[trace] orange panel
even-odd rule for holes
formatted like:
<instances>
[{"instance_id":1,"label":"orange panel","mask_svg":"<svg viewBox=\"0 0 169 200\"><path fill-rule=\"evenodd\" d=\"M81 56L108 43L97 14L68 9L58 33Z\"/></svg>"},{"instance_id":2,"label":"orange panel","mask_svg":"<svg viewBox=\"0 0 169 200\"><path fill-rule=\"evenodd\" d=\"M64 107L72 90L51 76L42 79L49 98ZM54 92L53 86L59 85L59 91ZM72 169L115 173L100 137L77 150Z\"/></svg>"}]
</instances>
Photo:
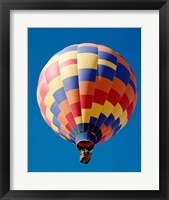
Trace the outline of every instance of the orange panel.
<instances>
[{"instance_id":1,"label":"orange panel","mask_svg":"<svg viewBox=\"0 0 169 200\"><path fill-rule=\"evenodd\" d=\"M102 90L103 91L107 93L108 93L112 85L112 81L106 78L99 76L97 76L96 81L96 89Z\"/></svg>"},{"instance_id":2,"label":"orange panel","mask_svg":"<svg viewBox=\"0 0 169 200\"><path fill-rule=\"evenodd\" d=\"M61 128L60 129L65 133L67 138L70 139L69 132L65 127L65 125L64 127L61 123Z\"/></svg>"},{"instance_id":3,"label":"orange panel","mask_svg":"<svg viewBox=\"0 0 169 200\"><path fill-rule=\"evenodd\" d=\"M134 99L133 100L133 107L135 108L138 96L138 92L137 92Z\"/></svg>"},{"instance_id":4,"label":"orange panel","mask_svg":"<svg viewBox=\"0 0 169 200\"><path fill-rule=\"evenodd\" d=\"M130 103L132 102L130 101L132 101L134 97L134 93L133 89L129 83L125 92L126 96L127 96Z\"/></svg>"},{"instance_id":5,"label":"orange panel","mask_svg":"<svg viewBox=\"0 0 169 200\"><path fill-rule=\"evenodd\" d=\"M80 81L79 84L80 95L93 95L95 86L95 82L85 81Z\"/></svg>"},{"instance_id":6,"label":"orange panel","mask_svg":"<svg viewBox=\"0 0 169 200\"><path fill-rule=\"evenodd\" d=\"M66 126L66 125L68 122L64 115L62 114L64 113L59 113L58 117L57 118L60 123Z\"/></svg>"},{"instance_id":7,"label":"orange panel","mask_svg":"<svg viewBox=\"0 0 169 200\"><path fill-rule=\"evenodd\" d=\"M79 102L80 101L79 94L79 89L74 89L66 92L67 99L69 103L69 104L73 104Z\"/></svg>"},{"instance_id":8,"label":"orange panel","mask_svg":"<svg viewBox=\"0 0 169 200\"><path fill-rule=\"evenodd\" d=\"M114 89L121 97L126 89L126 86L119 78L115 77L114 77L112 85L112 89Z\"/></svg>"},{"instance_id":9,"label":"orange panel","mask_svg":"<svg viewBox=\"0 0 169 200\"><path fill-rule=\"evenodd\" d=\"M108 126L102 134L103 136L108 135L112 132L112 127L110 126Z\"/></svg>"},{"instance_id":10,"label":"orange panel","mask_svg":"<svg viewBox=\"0 0 169 200\"><path fill-rule=\"evenodd\" d=\"M121 56L119 54L118 61L118 62L122 64L127 68L130 73L131 71L130 66L129 65L125 59Z\"/></svg>"},{"instance_id":11,"label":"orange panel","mask_svg":"<svg viewBox=\"0 0 169 200\"><path fill-rule=\"evenodd\" d=\"M61 102L58 106L62 112L62 114L63 112L65 116L72 111L71 110L70 108L67 100L65 100Z\"/></svg>"},{"instance_id":12,"label":"orange panel","mask_svg":"<svg viewBox=\"0 0 169 200\"><path fill-rule=\"evenodd\" d=\"M110 133L105 136L105 141L110 139L112 136L114 132L114 131L113 129Z\"/></svg>"},{"instance_id":13,"label":"orange panel","mask_svg":"<svg viewBox=\"0 0 169 200\"><path fill-rule=\"evenodd\" d=\"M105 123L104 125L103 123L100 128L100 129L102 132L103 133L105 131L106 127Z\"/></svg>"},{"instance_id":14,"label":"orange panel","mask_svg":"<svg viewBox=\"0 0 169 200\"><path fill-rule=\"evenodd\" d=\"M135 86L135 88L137 84L136 83L136 79L133 73L133 71L130 75L130 79L131 79Z\"/></svg>"}]
</instances>

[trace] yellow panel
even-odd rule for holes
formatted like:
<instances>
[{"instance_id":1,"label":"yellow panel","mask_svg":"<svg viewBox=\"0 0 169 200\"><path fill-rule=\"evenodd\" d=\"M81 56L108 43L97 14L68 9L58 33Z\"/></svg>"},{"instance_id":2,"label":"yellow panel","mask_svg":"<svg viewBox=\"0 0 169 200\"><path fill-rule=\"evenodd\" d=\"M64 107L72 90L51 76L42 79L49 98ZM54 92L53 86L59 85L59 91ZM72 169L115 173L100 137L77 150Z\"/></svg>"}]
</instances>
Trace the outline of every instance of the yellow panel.
<instances>
[{"instance_id":1,"label":"yellow panel","mask_svg":"<svg viewBox=\"0 0 169 200\"><path fill-rule=\"evenodd\" d=\"M90 53L82 53L77 55L78 61L78 68L81 69L79 68L84 68L97 69L98 59L98 55Z\"/></svg>"},{"instance_id":2,"label":"yellow panel","mask_svg":"<svg viewBox=\"0 0 169 200\"><path fill-rule=\"evenodd\" d=\"M78 71L77 66L76 64L71 64L73 65L69 65L60 69L60 72L62 80L63 80L69 77L73 76L77 76L78 75Z\"/></svg>"},{"instance_id":3,"label":"yellow panel","mask_svg":"<svg viewBox=\"0 0 169 200\"><path fill-rule=\"evenodd\" d=\"M59 136L63 139L66 140L68 140L60 134Z\"/></svg>"},{"instance_id":4,"label":"yellow panel","mask_svg":"<svg viewBox=\"0 0 169 200\"><path fill-rule=\"evenodd\" d=\"M121 106L118 102L117 104L113 110L112 113L115 119L115 120L121 115L123 111Z\"/></svg>"},{"instance_id":5,"label":"yellow panel","mask_svg":"<svg viewBox=\"0 0 169 200\"><path fill-rule=\"evenodd\" d=\"M117 66L113 63L106 60L100 59L98 60L98 64L101 64L109 67L115 70L116 70Z\"/></svg>"},{"instance_id":6,"label":"yellow panel","mask_svg":"<svg viewBox=\"0 0 169 200\"><path fill-rule=\"evenodd\" d=\"M38 105L40 105L42 99L41 98L39 91L39 88L37 91L37 97Z\"/></svg>"},{"instance_id":7,"label":"yellow panel","mask_svg":"<svg viewBox=\"0 0 169 200\"><path fill-rule=\"evenodd\" d=\"M61 77L59 76L55 78L51 81L50 82L48 85L48 86L50 90L51 94L55 94L53 93L55 92L59 89L63 87L63 82L62 84Z\"/></svg>"},{"instance_id":8,"label":"yellow panel","mask_svg":"<svg viewBox=\"0 0 169 200\"><path fill-rule=\"evenodd\" d=\"M72 51L64 53L61 55L60 55L58 59L59 63L61 63L68 60L72 59L76 59L77 57L77 51L75 50L76 51Z\"/></svg>"},{"instance_id":9,"label":"yellow panel","mask_svg":"<svg viewBox=\"0 0 169 200\"><path fill-rule=\"evenodd\" d=\"M54 131L58 133L58 129L59 131L58 127L57 127L52 123L51 122L51 126Z\"/></svg>"},{"instance_id":10,"label":"yellow panel","mask_svg":"<svg viewBox=\"0 0 169 200\"><path fill-rule=\"evenodd\" d=\"M90 117L91 109L82 109L82 123L89 123Z\"/></svg>"},{"instance_id":11,"label":"yellow panel","mask_svg":"<svg viewBox=\"0 0 169 200\"><path fill-rule=\"evenodd\" d=\"M98 118L100 114L101 109L102 111L103 105L98 104L93 102L92 105L91 116L96 117L94 118Z\"/></svg>"},{"instance_id":12,"label":"yellow panel","mask_svg":"<svg viewBox=\"0 0 169 200\"><path fill-rule=\"evenodd\" d=\"M51 94L50 90L46 95L44 99L44 102L47 107L50 108L51 106L55 101L55 100Z\"/></svg>"},{"instance_id":13,"label":"yellow panel","mask_svg":"<svg viewBox=\"0 0 169 200\"><path fill-rule=\"evenodd\" d=\"M102 112L107 118L111 113L114 108L114 107L110 102L106 100L103 107Z\"/></svg>"},{"instance_id":14,"label":"yellow panel","mask_svg":"<svg viewBox=\"0 0 169 200\"><path fill-rule=\"evenodd\" d=\"M121 126L120 130L127 124L128 120L126 119Z\"/></svg>"},{"instance_id":15,"label":"yellow panel","mask_svg":"<svg viewBox=\"0 0 169 200\"><path fill-rule=\"evenodd\" d=\"M120 117L120 124L121 124L125 123L123 122L126 121L127 117L127 110L125 110Z\"/></svg>"},{"instance_id":16,"label":"yellow panel","mask_svg":"<svg viewBox=\"0 0 169 200\"><path fill-rule=\"evenodd\" d=\"M82 117L80 116L75 118L74 117L76 124L81 124L82 122Z\"/></svg>"},{"instance_id":17,"label":"yellow panel","mask_svg":"<svg viewBox=\"0 0 169 200\"><path fill-rule=\"evenodd\" d=\"M51 111L50 112L49 108L46 108L46 115L47 119L51 122L53 121L53 115Z\"/></svg>"}]
</instances>

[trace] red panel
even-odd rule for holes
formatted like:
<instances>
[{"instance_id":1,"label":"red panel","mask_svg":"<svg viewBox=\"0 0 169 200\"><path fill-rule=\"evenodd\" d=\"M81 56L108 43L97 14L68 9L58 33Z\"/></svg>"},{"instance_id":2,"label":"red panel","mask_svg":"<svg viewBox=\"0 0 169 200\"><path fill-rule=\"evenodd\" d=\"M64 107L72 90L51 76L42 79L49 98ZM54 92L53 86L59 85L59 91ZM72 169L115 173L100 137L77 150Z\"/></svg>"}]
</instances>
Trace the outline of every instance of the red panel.
<instances>
[{"instance_id":1,"label":"red panel","mask_svg":"<svg viewBox=\"0 0 169 200\"><path fill-rule=\"evenodd\" d=\"M131 103L127 110L128 116L128 120L131 118L133 110L133 103Z\"/></svg>"},{"instance_id":2,"label":"red panel","mask_svg":"<svg viewBox=\"0 0 169 200\"><path fill-rule=\"evenodd\" d=\"M128 108L130 103L128 98L125 93L120 100L119 102L123 110L123 111Z\"/></svg>"},{"instance_id":3,"label":"red panel","mask_svg":"<svg viewBox=\"0 0 169 200\"><path fill-rule=\"evenodd\" d=\"M66 125L66 128L70 131L72 128L70 124L68 122Z\"/></svg>"},{"instance_id":4,"label":"red panel","mask_svg":"<svg viewBox=\"0 0 169 200\"><path fill-rule=\"evenodd\" d=\"M45 82L40 89L40 95L42 99L44 99L49 90L47 84Z\"/></svg>"},{"instance_id":5,"label":"red panel","mask_svg":"<svg viewBox=\"0 0 169 200\"><path fill-rule=\"evenodd\" d=\"M71 107L71 109L73 113L74 117L82 116L81 115L81 109L80 102L76 103L70 105Z\"/></svg>"},{"instance_id":6,"label":"red panel","mask_svg":"<svg viewBox=\"0 0 169 200\"><path fill-rule=\"evenodd\" d=\"M42 112L45 116L46 114L46 106L42 100L39 106L40 106L41 113Z\"/></svg>"},{"instance_id":7,"label":"red panel","mask_svg":"<svg viewBox=\"0 0 169 200\"><path fill-rule=\"evenodd\" d=\"M68 123L69 121L71 125L74 126L76 125L74 119L73 114L72 116L72 112L71 112L65 116L68 121Z\"/></svg>"},{"instance_id":8,"label":"red panel","mask_svg":"<svg viewBox=\"0 0 169 200\"><path fill-rule=\"evenodd\" d=\"M73 64L77 64L77 59L71 59L66 61L65 61L61 63L59 63L59 67L61 68L66 66L69 65Z\"/></svg>"},{"instance_id":9,"label":"red panel","mask_svg":"<svg viewBox=\"0 0 169 200\"><path fill-rule=\"evenodd\" d=\"M60 75L59 66L58 68L58 63L56 62L52 64L46 69L45 74L47 83L48 83L56 77Z\"/></svg>"},{"instance_id":10,"label":"red panel","mask_svg":"<svg viewBox=\"0 0 169 200\"><path fill-rule=\"evenodd\" d=\"M115 106L119 101L121 97L115 90L111 89L107 98L107 100Z\"/></svg>"},{"instance_id":11,"label":"red panel","mask_svg":"<svg viewBox=\"0 0 169 200\"><path fill-rule=\"evenodd\" d=\"M103 136L99 142L98 143L98 144L104 142L106 138L106 136Z\"/></svg>"},{"instance_id":12,"label":"red panel","mask_svg":"<svg viewBox=\"0 0 169 200\"><path fill-rule=\"evenodd\" d=\"M100 90L96 89L94 95L94 99L92 100L96 103L103 105L107 96L107 93Z\"/></svg>"},{"instance_id":13,"label":"red panel","mask_svg":"<svg viewBox=\"0 0 169 200\"><path fill-rule=\"evenodd\" d=\"M92 105L93 96L91 95L80 95L81 108L83 108L90 109Z\"/></svg>"},{"instance_id":14,"label":"red panel","mask_svg":"<svg viewBox=\"0 0 169 200\"><path fill-rule=\"evenodd\" d=\"M40 83L43 78L44 78L45 72L46 71L42 71L39 77L38 83Z\"/></svg>"}]
</instances>

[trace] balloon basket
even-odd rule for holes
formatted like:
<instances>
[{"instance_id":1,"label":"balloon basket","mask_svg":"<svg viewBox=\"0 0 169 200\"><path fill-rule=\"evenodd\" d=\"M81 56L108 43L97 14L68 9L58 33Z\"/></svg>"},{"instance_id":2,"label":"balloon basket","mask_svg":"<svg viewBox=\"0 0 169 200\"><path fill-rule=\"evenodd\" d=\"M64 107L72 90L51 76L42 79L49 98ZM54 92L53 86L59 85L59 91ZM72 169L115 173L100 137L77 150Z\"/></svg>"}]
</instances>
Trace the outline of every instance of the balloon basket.
<instances>
[{"instance_id":1,"label":"balloon basket","mask_svg":"<svg viewBox=\"0 0 169 200\"><path fill-rule=\"evenodd\" d=\"M86 151L81 151L80 154L80 162L86 164L90 161L91 157L91 153L89 151L85 152Z\"/></svg>"}]
</instances>

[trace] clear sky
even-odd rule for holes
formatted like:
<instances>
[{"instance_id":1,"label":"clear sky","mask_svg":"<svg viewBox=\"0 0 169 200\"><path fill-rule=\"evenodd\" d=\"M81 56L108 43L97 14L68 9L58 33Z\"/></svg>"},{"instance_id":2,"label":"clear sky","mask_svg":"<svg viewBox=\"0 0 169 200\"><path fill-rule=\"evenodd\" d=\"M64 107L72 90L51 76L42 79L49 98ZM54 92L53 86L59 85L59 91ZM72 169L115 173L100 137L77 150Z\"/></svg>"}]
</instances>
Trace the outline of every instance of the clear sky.
<instances>
[{"instance_id":1,"label":"clear sky","mask_svg":"<svg viewBox=\"0 0 169 200\"><path fill-rule=\"evenodd\" d=\"M28 31L28 107L28 171L31 172L141 172L141 29L139 28L29 28ZM92 155L91 161L86 165L79 162L79 152L75 145L64 140L57 136L42 118L36 99L36 92L38 79L42 69L47 62L53 55L67 46L80 43L87 43L85 42L99 44L107 46L113 49L124 57L132 68L136 76L138 88L138 101L134 112L128 124L118 133L108 141L96 145Z\"/></svg>"}]
</instances>

